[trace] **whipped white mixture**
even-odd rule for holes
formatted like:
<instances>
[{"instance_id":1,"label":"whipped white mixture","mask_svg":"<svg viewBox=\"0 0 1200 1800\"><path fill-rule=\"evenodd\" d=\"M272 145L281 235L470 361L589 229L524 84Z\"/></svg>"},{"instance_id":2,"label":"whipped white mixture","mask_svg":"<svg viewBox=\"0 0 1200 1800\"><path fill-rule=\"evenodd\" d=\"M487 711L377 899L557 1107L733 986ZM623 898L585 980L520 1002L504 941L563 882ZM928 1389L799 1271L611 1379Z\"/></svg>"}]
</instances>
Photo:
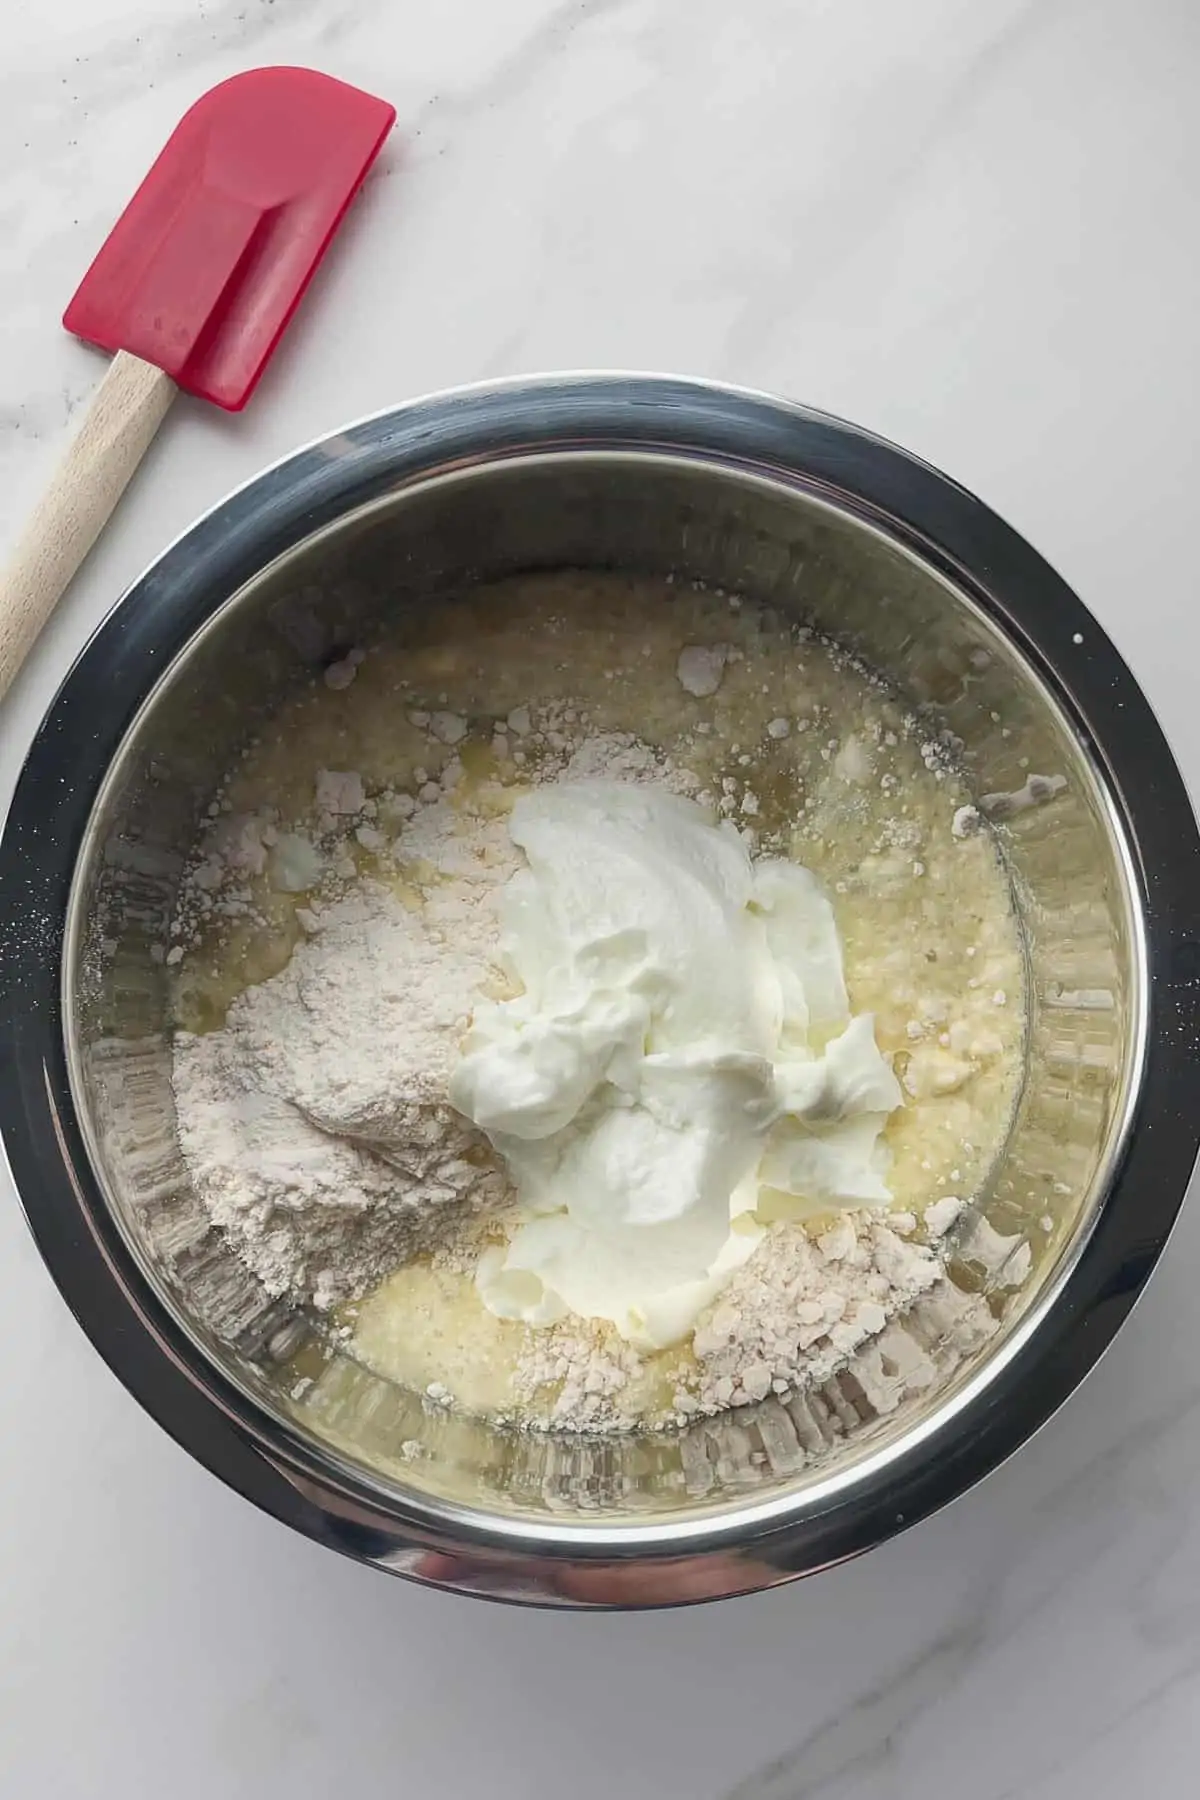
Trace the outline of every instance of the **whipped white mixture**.
<instances>
[{"instance_id":1,"label":"whipped white mixture","mask_svg":"<svg viewBox=\"0 0 1200 1800\"><path fill-rule=\"evenodd\" d=\"M764 1231L756 1212L764 1184L791 1200L794 1217L891 1200L879 1138L889 1113L903 1102L899 1083L876 1045L869 1015L851 1020L832 906L813 876L775 857L755 864L733 825L714 825L697 804L658 789L592 781L543 787L517 801L509 828L528 865L510 879L502 900L501 954L522 991L514 998L477 1006L463 1055L450 1077L452 1105L485 1130L516 1181L522 1222L508 1246L485 1251L476 1279L484 1302L495 1314L542 1326L571 1313L610 1321L629 1342L651 1350L679 1341L735 1269L751 1257Z\"/></svg>"}]
</instances>

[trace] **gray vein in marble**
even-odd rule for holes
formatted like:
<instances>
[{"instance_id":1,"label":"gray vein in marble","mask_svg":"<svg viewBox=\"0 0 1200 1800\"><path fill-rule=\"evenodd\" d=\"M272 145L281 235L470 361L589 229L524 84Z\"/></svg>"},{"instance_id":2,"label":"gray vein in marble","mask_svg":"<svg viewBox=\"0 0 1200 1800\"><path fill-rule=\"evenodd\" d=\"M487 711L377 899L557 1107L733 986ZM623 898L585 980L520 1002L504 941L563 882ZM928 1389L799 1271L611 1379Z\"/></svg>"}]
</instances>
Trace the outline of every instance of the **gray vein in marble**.
<instances>
[{"instance_id":1,"label":"gray vein in marble","mask_svg":"<svg viewBox=\"0 0 1200 1800\"><path fill-rule=\"evenodd\" d=\"M891 129L884 135L874 126L861 134L849 154L807 198L797 216L787 223L793 250L787 261L787 275L811 298L841 273L848 259L863 255L872 239L895 215L898 202L917 185L929 158L943 152L947 143L1024 46L1029 34L1043 26L1047 9L1042 0L1021 0L997 22L980 10L981 40L967 49L951 80L938 81L938 103L931 108L907 108L893 72L888 86L872 93L871 100ZM745 284L743 271L738 269L735 287L745 297L724 344L724 360L733 368L764 354L787 323L779 308L774 284L765 296Z\"/></svg>"},{"instance_id":2,"label":"gray vein in marble","mask_svg":"<svg viewBox=\"0 0 1200 1800\"><path fill-rule=\"evenodd\" d=\"M915 1655L896 1675L848 1704L837 1717L816 1727L798 1746L730 1790L726 1800L815 1800L845 1791L845 1780L876 1773L885 1767L900 1736L931 1706L943 1700L967 1661L975 1655L984 1639L982 1606L973 1608L961 1624Z\"/></svg>"},{"instance_id":3,"label":"gray vein in marble","mask_svg":"<svg viewBox=\"0 0 1200 1800\"><path fill-rule=\"evenodd\" d=\"M1200 1670L1200 1646L1196 1654L1183 1665L1158 1681L1135 1703L1114 1713L1107 1724L1092 1730L1085 1745L1089 1755L1121 1733L1133 1722L1151 1712ZM1022 1774L989 1794L988 1800L1037 1800L1037 1795L1045 1793L1049 1784L1079 1764L1079 1747L1074 1747L1038 1771L1032 1776Z\"/></svg>"},{"instance_id":4,"label":"gray vein in marble","mask_svg":"<svg viewBox=\"0 0 1200 1800\"><path fill-rule=\"evenodd\" d=\"M482 111L519 99L528 86L544 72L546 65L569 48L574 38L593 24L632 5L635 0L561 0L526 32L482 80L471 86L448 93L433 93L410 114L401 114L398 129L416 145L429 127L464 123ZM405 171L407 159L402 156L391 160L380 172L381 180ZM434 147L433 154L440 154L446 144Z\"/></svg>"},{"instance_id":5,"label":"gray vein in marble","mask_svg":"<svg viewBox=\"0 0 1200 1800\"><path fill-rule=\"evenodd\" d=\"M1031 1508L1023 1522L1015 1556L1002 1541L990 1549L948 1629L904 1659L889 1677L847 1700L836 1716L817 1725L799 1743L729 1791L724 1800L863 1800L877 1791L861 1785L907 1753L910 1741L933 1716L946 1723L985 1702L992 1671L1019 1634L1028 1643L1032 1624L1040 1619L1049 1634L1100 1569L1116 1594L1125 1594L1127 1618L1147 1649L1171 1661L1139 1689L1130 1675L1128 1695L1117 1705L1107 1700L1103 1722L1091 1725L1085 1742L1089 1748L1153 1707L1200 1668L1200 1608L1181 1574L1181 1587L1159 1601L1155 1588L1193 1524L1187 1505L1200 1473L1200 1392L1194 1388L1182 1400L1169 1394L1158 1409L1054 1484ZM1074 1760L1075 1752L1029 1757L1027 1745L1014 1737L1011 1768L982 1769L972 1779L975 1800L1027 1800ZM1185 1466L1166 1482L1157 1459L1164 1456ZM1127 1525L1136 1513L1140 1532L1132 1538ZM904 1554L901 1541L886 1554ZM1053 1663L1042 1678L1053 1684Z\"/></svg>"}]
</instances>

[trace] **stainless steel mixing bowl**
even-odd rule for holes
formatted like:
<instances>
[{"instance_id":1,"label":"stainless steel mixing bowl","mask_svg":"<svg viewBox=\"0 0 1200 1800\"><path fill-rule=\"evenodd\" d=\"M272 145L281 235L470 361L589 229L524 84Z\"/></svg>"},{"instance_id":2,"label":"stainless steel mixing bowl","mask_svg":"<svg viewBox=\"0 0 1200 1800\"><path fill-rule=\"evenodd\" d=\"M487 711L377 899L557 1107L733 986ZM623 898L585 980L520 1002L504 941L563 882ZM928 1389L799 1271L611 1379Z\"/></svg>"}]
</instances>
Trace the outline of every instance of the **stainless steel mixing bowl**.
<instances>
[{"instance_id":1,"label":"stainless steel mixing bowl","mask_svg":"<svg viewBox=\"0 0 1200 1800\"><path fill-rule=\"evenodd\" d=\"M110 615L63 685L31 749L0 850L0 1048L7 1148L18 1189L51 1272L101 1354L156 1418L227 1483L309 1535L381 1567L451 1587L563 1605L651 1604L724 1595L781 1581L861 1552L960 1492L1027 1438L1092 1366L1146 1280L1183 1198L1200 1137L1200 841L1178 772L1143 696L1095 621L1035 553L965 491L900 451L838 421L750 394L667 379L555 378L452 393L381 414L297 453L227 499L163 555ZM202 808L265 709L324 662L415 608L452 610L462 590L517 571L561 566L663 572L739 590L850 644L955 737L979 794L1024 792L1031 772L1064 780L1049 802L1014 811L1002 831L1027 944L1030 1012L1025 1086L1003 1161L979 1209L992 1229L1037 1245L1033 1271L1015 1291L975 1255L983 1227L969 1219L953 1272L996 1329L962 1361L949 1353L945 1321L917 1320L903 1366L885 1353L803 1400L773 1400L669 1437L599 1441L514 1434L446 1415L337 1354L300 1398L292 1375L312 1321L264 1293L215 1237L191 1191L175 1145L161 941Z\"/></svg>"}]
</instances>

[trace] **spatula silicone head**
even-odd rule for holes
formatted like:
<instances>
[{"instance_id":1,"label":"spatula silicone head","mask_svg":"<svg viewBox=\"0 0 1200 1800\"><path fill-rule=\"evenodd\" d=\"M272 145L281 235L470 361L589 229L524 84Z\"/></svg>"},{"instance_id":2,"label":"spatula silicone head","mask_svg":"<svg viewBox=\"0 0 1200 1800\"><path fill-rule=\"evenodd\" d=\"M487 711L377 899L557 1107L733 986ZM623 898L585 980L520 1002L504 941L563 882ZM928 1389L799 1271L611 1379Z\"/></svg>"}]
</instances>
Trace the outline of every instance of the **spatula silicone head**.
<instances>
[{"instance_id":1,"label":"spatula silicone head","mask_svg":"<svg viewBox=\"0 0 1200 1800\"><path fill-rule=\"evenodd\" d=\"M85 417L0 575L0 700L105 525L144 456L179 387L230 410L242 409L349 204L395 120L392 106L328 76L297 68L269 68L238 75L205 94L185 116L106 240L63 318L69 331L116 354L91 399Z\"/></svg>"},{"instance_id":2,"label":"spatula silicone head","mask_svg":"<svg viewBox=\"0 0 1200 1800\"><path fill-rule=\"evenodd\" d=\"M244 407L326 247L395 120L394 107L336 79L302 68L276 67L239 74L207 92L185 115L107 238L63 316L67 330L110 351L125 350L166 372L180 388L232 411Z\"/></svg>"}]
</instances>

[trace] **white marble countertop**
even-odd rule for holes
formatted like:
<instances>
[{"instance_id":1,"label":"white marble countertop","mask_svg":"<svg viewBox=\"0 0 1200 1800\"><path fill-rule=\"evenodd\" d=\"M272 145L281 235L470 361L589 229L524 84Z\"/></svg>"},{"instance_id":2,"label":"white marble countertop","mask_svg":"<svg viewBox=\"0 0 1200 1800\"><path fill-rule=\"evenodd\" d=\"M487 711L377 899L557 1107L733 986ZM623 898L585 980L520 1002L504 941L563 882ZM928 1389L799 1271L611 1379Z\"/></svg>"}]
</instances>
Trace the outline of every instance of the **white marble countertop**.
<instances>
[{"instance_id":1,"label":"white marble countertop","mask_svg":"<svg viewBox=\"0 0 1200 1800\"><path fill-rule=\"evenodd\" d=\"M186 104L222 76L262 62L313 63L394 100L400 126L246 415L178 405L112 529L62 607L0 716L0 804L5 804L27 739L70 659L124 584L219 494L286 450L354 415L437 385L550 366L668 367L802 396L903 442L983 495L1056 564L1098 614L1147 687L1193 783L1200 785L1194 518L1200 475L1200 252L1194 203L1200 171L1200 11L1184 0L582 0L7 0L0 81L0 549L16 530L101 365L58 327L60 311L111 220ZM110 1377L51 1288L1 1173L0 1795L68 1800L114 1795L269 1800L334 1791L491 1800L541 1791L626 1800L1071 1800L1188 1792L1200 1734L1200 1320L1194 1302L1200 1207L1186 1215L1147 1297L1087 1386L1024 1453L950 1510L854 1565L762 1597L681 1614L592 1617L520 1613L424 1592L337 1559L254 1512L171 1443Z\"/></svg>"}]
</instances>

